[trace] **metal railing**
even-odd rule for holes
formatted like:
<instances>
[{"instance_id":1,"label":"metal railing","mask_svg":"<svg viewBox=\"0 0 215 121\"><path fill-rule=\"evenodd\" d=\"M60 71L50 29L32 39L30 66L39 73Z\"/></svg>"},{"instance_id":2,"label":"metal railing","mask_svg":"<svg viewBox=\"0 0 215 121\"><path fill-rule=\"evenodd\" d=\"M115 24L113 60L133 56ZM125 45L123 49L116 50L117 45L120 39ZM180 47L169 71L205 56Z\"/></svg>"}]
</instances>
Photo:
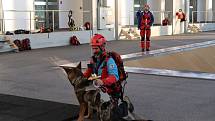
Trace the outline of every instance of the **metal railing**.
<instances>
[{"instance_id":1,"label":"metal railing","mask_svg":"<svg viewBox=\"0 0 215 121\"><path fill-rule=\"evenodd\" d=\"M32 11L4 10L3 13L3 18L0 18L1 28L2 32L4 33L7 31L12 31L19 29L24 29L28 30L32 32L37 31L43 26L48 28L52 28L54 32L56 30L66 29L70 29L68 25L69 18L68 15L70 11L68 10L36 10ZM91 13L93 12L89 11L83 11L79 12L73 11L73 14L72 19L74 19L75 23L75 24L74 28L78 28L75 30L79 30L83 29L83 26L85 22L87 22L91 23L91 26L93 26L93 18ZM8 30L7 29L7 28L11 28ZM48 15L48 19L47 17Z\"/></svg>"},{"instance_id":2,"label":"metal railing","mask_svg":"<svg viewBox=\"0 0 215 121\"><path fill-rule=\"evenodd\" d=\"M162 25L162 21L166 18L168 19L170 23L168 24L171 25L172 23L172 18L173 20L172 11L151 11L154 17L154 21L155 19L153 26L157 26L158 24L158 26ZM120 18L121 20L121 26L137 26L137 19L136 15L137 11L130 11L128 15L129 16L125 16Z\"/></svg>"},{"instance_id":3,"label":"metal railing","mask_svg":"<svg viewBox=\"0 0 215 121\"><path fill-rule=\"evenodd\" d=\"M192 11L192 16L191 14L192 18L191 16L192 21L191 19L192 24L197 23L215 23L215 11Z\"/></svg>"}]
</instances>

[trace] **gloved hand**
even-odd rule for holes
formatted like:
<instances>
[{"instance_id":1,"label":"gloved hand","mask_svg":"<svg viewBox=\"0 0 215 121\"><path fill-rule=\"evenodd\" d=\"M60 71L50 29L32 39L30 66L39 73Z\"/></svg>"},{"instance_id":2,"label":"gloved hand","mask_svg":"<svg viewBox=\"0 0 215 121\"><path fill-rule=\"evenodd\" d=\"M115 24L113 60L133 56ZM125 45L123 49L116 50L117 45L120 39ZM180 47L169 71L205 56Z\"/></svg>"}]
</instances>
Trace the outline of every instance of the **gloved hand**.
<instances>
[{"instance_id":1,"label":"gloved hand","mask_svg":"<svg viewBox=\"0 0 215 121\"><path fill-rule=\"evenodd\" d=\"M96 74L92 74L88 79L89 80L95 80L100 78L102 76L97 76Z\"/></svg>"},{"instance_id":2,"label":"gloved hand","mask_svg":"<svg viewBox=\"0 0 215 121\"><path fill-rule=\"evenodd\" d=\"M96 80L96 85L101 85L99 86L104 85L103 81L100 79L96 79L95 82Z\"/></svg>"}]
</instances>

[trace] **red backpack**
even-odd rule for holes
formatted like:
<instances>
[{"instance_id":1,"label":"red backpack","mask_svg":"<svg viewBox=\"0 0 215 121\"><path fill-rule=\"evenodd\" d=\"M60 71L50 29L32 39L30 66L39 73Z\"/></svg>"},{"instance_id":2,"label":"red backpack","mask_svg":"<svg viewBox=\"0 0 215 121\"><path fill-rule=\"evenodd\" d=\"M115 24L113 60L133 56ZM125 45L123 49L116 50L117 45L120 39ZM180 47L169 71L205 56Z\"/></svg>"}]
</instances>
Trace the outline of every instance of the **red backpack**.
<instances>
[{"instance_id":1,"label":"red backpack","mask_svg":"<svg viewBox=\"0 0 215 121\"><path fill-rule=\"evenodd\" d=\"M127 72L125 72L123 61L120 55L121 54L119 54L116 52L112 51L108 53L108 56L113 58L117 66L118 70L119 77L119 81L122 82L126 80L128 76Z\"/></svg>"},{"instance_id":2,"label":"red backpack","mask_svg":"<svg viewBox=\"0 0 215 121\"><path fill-rule=\"evenodd\" d=\"M30 39L28 38L26 38L22 40L22 46L24 50L31 50Z\"/></svg>"},{"instance_id":3,"label":"red backpack","mask_svg":"<svg viewBox=\"0 0 215 121\"><path fill-rule=\"evenodd\" d=\"M77 37L76 36L72 36L70 39L70 45L80 45L80 43Z\"/></svg>"}]
</instances>

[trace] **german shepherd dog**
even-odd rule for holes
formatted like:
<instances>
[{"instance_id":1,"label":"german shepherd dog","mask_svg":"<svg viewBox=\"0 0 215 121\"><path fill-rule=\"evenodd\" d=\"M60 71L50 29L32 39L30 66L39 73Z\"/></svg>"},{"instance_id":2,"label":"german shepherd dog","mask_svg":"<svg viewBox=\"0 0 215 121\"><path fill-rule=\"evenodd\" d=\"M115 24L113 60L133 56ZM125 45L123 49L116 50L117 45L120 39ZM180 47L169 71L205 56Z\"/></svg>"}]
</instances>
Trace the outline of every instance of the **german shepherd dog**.
<instances>
[{"instance_id":1,"label":"german shepherd dog","mask_svg":"<svg viewBox=\"0 0 215 121\"><path fill-rule=\"evenodd\" d=\"M92 81L90 81L86 78L84 77L82 72L81 69L81 62L75 67L59 66L62 67L64 69L68 76L68 78L71 84L73 85L76 96L80 105L80 107L78 121L83 121L84 119L85 110L86 111L88 111L88 114L85 118L92 118L92 115L93 111L92 107L98 111L98 106L100 105L100 101L99 92L98 90L94 90L86 91L86 87L87 87L92 84Z\"/></svg>"}]
</instances>

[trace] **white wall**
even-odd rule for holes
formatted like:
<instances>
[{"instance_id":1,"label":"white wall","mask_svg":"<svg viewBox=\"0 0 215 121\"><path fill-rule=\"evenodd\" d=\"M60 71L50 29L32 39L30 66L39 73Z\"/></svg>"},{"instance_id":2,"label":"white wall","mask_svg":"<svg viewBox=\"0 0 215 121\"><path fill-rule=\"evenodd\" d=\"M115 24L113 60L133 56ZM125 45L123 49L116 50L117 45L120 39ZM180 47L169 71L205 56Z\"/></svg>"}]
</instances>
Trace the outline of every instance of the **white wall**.
<instances>
[{"instance_id":1,"label":"white wall","mask_svg":"<svg viewBox=\"0 0 215 121\"><path fill-rule=\"evenodd\" d=\"M17 29L23 29L30 30L30 12L26 12L26 11L30 11L34 10L34 0L2 0L2 5L4 13L5 24L5 31L13 31ZM33 31L34 26L34 22L32 19L31 23L31 27ZM10 11L10 12L7 10L25 11L24 12L20 12ZM34 17L34 13L31 13L31 19L35 18Z\"/></svg>"},{"instance_id":2,"label":"white wall","mask_svg":"<svg viewBox=\"0 0 215 121\"><path fill-rule=\"evenodd\" d=\"M170 25L166 26L152 26L151 29L152 32L151 33L152 38L154 36L172 35L172 26ZM140 30L137 30L136 29L136 28L133 29L136 30L137 32L138 35L140 35Z\"/></svg>"},{"instance_id":3,"label":"white wall","mask_svg":"<svg viewBox=\"0 0 215 121\"><path fill-rule=\"evenodd\" d=\"M203 31L213 31L215 27L215 24L213 23L196 23L198 24L193 24L202 30Z\"/></svg>"},{"instance_id":4,"label":"white wall","mask_svg":"<svg viewBox=\"0 0 215 121\"><path fill-rule=\"evenodd\" d=\"M29 34L25 34L9 35L13 40L17 39L21 40L27 38L29 38L31 42L31 46L33 50L34 49L50 47L64 46L69 45L69 40L71 36L76 35L79 40L81 44L85 44L90 42L90 40L92 32L91 30L86 30L84 31L75 31L57 32L47 33ZM105 38L107 38L107 41L115 40L114 37L114 29L111 29L107 30L97 30L96 33L100 33L100 34L104 35ZM2 37L0 34L0 38Z\"/></svg>"},{"instance_id":5,"label":"white wall","mask_svg":"<svg viewBox=\"0 0 215 121\"><path fill-rule=\"evenodd\" d=\"M66 11L72 10L73 12L73 18L75 22L75 27L79 27L83 25L83 4L82 2L84 1L80 0L59 0L59 10L68 10ZM59 28L69 28L68 23L69 19L68 16L68 12L60 12L59 15Z\"/></svg>"}]
</instances>

